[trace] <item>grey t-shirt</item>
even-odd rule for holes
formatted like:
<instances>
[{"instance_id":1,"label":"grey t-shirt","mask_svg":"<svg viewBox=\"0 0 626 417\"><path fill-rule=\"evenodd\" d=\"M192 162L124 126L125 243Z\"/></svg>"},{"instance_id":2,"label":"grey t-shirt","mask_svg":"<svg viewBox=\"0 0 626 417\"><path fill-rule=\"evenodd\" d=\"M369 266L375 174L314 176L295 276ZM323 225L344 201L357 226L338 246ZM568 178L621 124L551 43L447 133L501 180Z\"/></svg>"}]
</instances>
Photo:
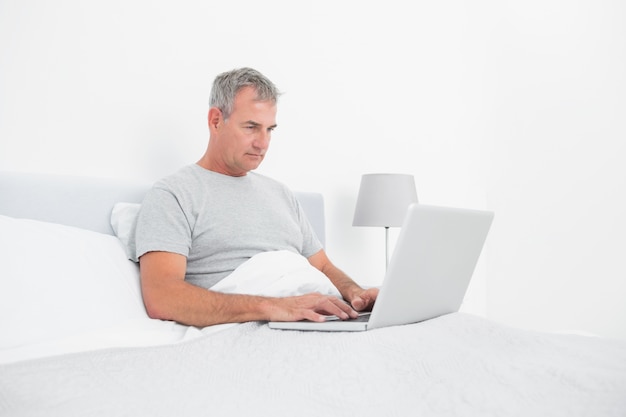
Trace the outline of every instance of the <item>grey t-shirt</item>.
<instances>
[{"instance_id":1,"label":"grey t-shirt","mask_svg":"<svg viewBox=\"0 0 626 417\"><path fill-rule=\"evenodd\" d=\"M131 249L136 255L135 261L144 254L151 251L163 251L177 253L187 257L186 281L205 288L210 288L244 262L258 253L276 250L289 250L308 257L318 252L322 247L296 198L286 186L265 176L251 172L241 177L233 177L207 170L195 164L186 167L155 184L144 199L130 241Z\"/></svg>"}]
</instances>

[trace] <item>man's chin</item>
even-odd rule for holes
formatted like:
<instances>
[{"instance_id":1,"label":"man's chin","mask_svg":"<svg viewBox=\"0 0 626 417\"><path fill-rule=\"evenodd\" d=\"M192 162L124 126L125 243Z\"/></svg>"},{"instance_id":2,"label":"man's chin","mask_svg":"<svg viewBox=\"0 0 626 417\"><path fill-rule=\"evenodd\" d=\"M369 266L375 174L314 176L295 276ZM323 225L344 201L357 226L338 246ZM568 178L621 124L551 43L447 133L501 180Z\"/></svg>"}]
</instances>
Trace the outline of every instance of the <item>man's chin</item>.
<instances>
[{"instance_id":1,"label":"man's chin","mask_svg":"<svg viewBox=\"0 0 626 417\"><path fill-rule=\"evenodd\" d=\"M257 164L247 164L244 166L240 167L242 172L242 175L245 175L245 173L256 170L260 165L260 163L255 163Z\"/></svg>"},{"instance_id":2,"label":"man's chin","mask_svg":"<svg viewBox=\"0 0 626 417\"><path fill-rule=\"evenodd\" d=\"M247 168L248 166L250 171L259 167L264 158L263 156L255 155L251 155L253 156L248 156Z\"/></svg>"}]
</instances>

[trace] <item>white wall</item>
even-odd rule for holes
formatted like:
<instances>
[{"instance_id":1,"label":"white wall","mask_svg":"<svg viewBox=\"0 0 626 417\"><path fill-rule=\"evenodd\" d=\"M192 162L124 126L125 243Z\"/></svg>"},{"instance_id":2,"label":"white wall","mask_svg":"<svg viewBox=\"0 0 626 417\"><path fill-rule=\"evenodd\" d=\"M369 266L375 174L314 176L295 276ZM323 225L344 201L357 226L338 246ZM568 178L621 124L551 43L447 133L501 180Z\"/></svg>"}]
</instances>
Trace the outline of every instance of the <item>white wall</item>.
<instances>
[{"instance_id":1,"label":"white wall","mask_svg":"<svg viewBox=\"0 0 626 417\"><path fill-rule=\"evenodd\" d=\"M545 330L579 330L626 339L625 199L623 195L626 170L619 164L625 157L626 71L626 7L618 1L476 1L410 2L336 1L299 2L250 0L233 2L142 0L89 2L70 0L60 2L4 0L0 3L0 170L64 173L152 181L200 158L207 142L206 115L209 87L215 74L238 66L252 66L267 74L283 92L271 153L260 170L300 190L321 190L326 196L328 225L327 248L335 262L365 285L379 282L384 270L384 231L350 226L361 173L399 172L415 174L420 202L496 210L496 219L464 309L516 326Z\"/></svg>"},{"instance_id":2,"label":"white wall","mask_svg":"<svg viewBox=\"0 0 626 417\"><path fill-rule=\"evenodd\" d=\"M624 193L626 182L626 4L622 2L551 2L510 2L499 33L497 69L498 89L489 148L491 156L487 185L488 206L499 213L489 265L488 310L493 316L516 325L542 329L582 329L599 334L626 337L626 200Z\"/></svg>"}]
</instances>

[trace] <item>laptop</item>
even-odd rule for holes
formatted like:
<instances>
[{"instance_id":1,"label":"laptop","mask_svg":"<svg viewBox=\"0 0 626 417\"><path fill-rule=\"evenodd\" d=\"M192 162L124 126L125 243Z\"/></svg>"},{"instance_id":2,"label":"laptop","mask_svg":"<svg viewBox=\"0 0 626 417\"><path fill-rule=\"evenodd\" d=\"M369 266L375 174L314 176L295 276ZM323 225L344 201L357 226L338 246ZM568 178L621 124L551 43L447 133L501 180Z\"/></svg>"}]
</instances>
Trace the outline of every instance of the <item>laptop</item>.
<instances>
[{"instance_id":1,"label":"laptop","mask_svg":"<svg viewBox=\"0 0 626 417\"><path fill-rule=\"evenodd\" d=\"M487 211L433 206L415 203L409 206L376 302L370 314L364 314L355 319L341 320L333 316L327 317L326 322L314 322L306 320L291 322L269 322L269 327L275 329L327 331L362 331L391 326L415 323L458 311L461 305L483 247L494 216L493 212Z\"/></svg>"}]
</instances>

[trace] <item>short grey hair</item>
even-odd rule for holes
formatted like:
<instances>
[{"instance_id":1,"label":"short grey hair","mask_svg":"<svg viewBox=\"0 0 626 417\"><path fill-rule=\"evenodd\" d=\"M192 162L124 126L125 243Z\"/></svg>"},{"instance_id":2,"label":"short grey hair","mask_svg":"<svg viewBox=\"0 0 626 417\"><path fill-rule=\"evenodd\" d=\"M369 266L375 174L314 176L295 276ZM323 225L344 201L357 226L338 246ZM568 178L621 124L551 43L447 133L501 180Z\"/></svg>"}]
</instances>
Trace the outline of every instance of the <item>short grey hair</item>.
<instances>
[{"instance_id":1,"label":"short grey hair","mask_svg":"<svg viewBox=\"0 0 626 417\"><path fill-rule=\"evenodd\" d=\"M243 88L250 86L256 90L257 95L256 99L260 101L271 101L276 104L280 93L277 88L269 79L259 72L251 68L239 68L218 75L214 80L210 95L209 105L220 109L225 120L228 119L232 112L236 94Z\"/></svg>"}]
</instances>

